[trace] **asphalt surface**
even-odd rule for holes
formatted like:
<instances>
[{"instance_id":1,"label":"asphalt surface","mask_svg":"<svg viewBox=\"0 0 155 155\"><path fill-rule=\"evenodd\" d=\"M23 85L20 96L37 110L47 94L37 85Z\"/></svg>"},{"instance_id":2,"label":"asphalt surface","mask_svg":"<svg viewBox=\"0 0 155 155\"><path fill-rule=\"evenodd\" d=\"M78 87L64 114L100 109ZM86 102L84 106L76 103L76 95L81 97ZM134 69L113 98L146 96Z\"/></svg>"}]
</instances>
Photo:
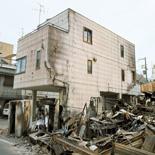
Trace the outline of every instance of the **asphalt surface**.
<instances>
[{"instance_id":1,"label":"asphalt surface","mask_svg":"<svg viewBox=\"0 0 155 155\"><path fill-rule=\"evenodd\" d=\"M10 144L7 140L6 142L5 140L0 138L0 155L18 155L16 149L15 151L15 147L12 146L11 143ZM0 129L7 129L8 127L8 121L7 117L0 117Z\"/></svg>"},{"instance_id":2,"label":"asphalt surface","mask_svg":"<svg viewBox=\"0 0 155 155\"><path fill-rule=\"evenodd\" d=\"M0 155L19 155L15 149L11 144L8 143L10 142L5 141L2 139L0 139Z\"/></svg>"},{"instance_id":3,"label":"asphalt surface","mask_svg":"<svg viewBox=\"0 0 155 155\"><path fill-rule=\"evenodd\" d=\"M0 129L7 129L8 127L8 118L6 117L2 117L4 118L0 118Z\"/></svg>"}]
</instances>

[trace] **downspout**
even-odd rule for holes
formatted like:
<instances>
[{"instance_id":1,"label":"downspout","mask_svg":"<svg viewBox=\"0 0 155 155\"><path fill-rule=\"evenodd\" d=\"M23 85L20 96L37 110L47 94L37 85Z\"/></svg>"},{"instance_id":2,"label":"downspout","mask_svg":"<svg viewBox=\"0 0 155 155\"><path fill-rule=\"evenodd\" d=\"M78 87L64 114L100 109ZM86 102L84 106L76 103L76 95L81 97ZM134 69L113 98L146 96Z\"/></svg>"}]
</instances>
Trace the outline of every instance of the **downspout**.
<instances>
[{"instance_id":1,"label":"downspout","mask_svg":"<svg viewBox=\"0 0 155 155\"><path fill-rule=\"evenodd\" d=\"M48 30L48 36L47 47L45 51L45 59L44 64L46 68L50 75L50 79L51 77L54 84L55 77L56 75L55 68L52 66L51 65L48 58L49 42L50 38L49 40L49 28ZM53 71L53 78L52 75L52 69Z\"/></svg>"}]
</instances>

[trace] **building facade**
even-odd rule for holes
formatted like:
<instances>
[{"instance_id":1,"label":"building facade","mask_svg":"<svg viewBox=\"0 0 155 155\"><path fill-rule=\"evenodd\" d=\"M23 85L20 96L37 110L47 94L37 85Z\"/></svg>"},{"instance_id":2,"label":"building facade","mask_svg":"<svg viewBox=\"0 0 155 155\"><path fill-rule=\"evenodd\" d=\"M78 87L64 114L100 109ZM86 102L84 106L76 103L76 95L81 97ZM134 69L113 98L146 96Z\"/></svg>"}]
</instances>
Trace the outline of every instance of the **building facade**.
<instances>
[{"instance_id":1,"label":"building facade","mask_svg":"<svg viewBox=\"0 0 155 155\"><path fill-rule=\"evenodd\" d=\"M63 12L39 25L36 30L19 39L17 53L17 73L14 82L14 88L19 89L27 89L36 91L48 91L59 92L62 94L63 98L62 104L72 111L81 110L85 103L89 103L92 100L97 103L100 109L109 107L108 103L115 103L109 99L111 98L115 100L124 96L130 96L130 91L134 86L136 74L135 57L135 48L134 44L130 42L109 30L74 11L70 9L68 9Z\"/></svg>"}]
</instances>

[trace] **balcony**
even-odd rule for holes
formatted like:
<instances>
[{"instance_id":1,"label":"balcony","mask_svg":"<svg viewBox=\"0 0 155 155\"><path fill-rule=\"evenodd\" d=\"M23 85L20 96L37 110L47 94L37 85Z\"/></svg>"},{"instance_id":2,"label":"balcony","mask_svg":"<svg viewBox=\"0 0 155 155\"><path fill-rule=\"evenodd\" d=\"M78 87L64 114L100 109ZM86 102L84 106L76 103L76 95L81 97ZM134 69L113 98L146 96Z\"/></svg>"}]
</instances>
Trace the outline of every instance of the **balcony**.
<instances>
[{"instance_id":1,"label":"balcony","mask_svg":"<svg viewBox=\"0 0 155 155\"><path fill-rule=\"evenodd\" d=\"M9 87L1 87L0 90L0 99L18 99L22 97L21 92L21 90L14 90L13 88Z\"/></svg>"}]
</instances>

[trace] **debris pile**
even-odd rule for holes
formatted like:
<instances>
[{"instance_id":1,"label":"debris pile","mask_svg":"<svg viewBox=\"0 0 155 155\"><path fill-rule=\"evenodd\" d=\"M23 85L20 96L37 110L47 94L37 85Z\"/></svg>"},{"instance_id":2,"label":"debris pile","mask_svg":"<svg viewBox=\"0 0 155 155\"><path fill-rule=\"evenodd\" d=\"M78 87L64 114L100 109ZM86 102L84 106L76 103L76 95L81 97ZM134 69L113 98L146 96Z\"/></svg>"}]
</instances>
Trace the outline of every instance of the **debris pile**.
<instances>
[{"instance_id":1,"label":"debris pile","mask_svg":"<svg viewBox=\"0 0 155 155\"><path fill-rule=\"evenodd\" d=\"M128 110L117 108L112 112L108 113L104 112L99 116L93 111L93 107L90 107L88 111L84 115L85 106L82 112L64 121L62 128L58 130L51 133L44 131L39 130L39 131L29 135L32 141L35 141L35 143L39 143L47 146L47 150L57 155L64 154L71 154L73 153L94 155L99 154L109 154L114 152L120 154L145 154L151 154L155 153L155 145L154 141L155 135L154 137L155 131L155 120L153 116L147 115L141 115L145 112L151 110L141 111L138 115L137 113L137 109L139 110L136 105L136 110L132 107L132 111L136 111L134 114ZM151 136L151 138L148 137Z\"/></svg>"},{"instance_id":2,"label":"debris pile","mask_svg":"<svg viewBox=\"0 0 155 155\"><path fill-rule=\"evenodd\" d=\"M8 129L0 129L0 135L7 135L8 133Z\"/></svg>"}]
</instances>

